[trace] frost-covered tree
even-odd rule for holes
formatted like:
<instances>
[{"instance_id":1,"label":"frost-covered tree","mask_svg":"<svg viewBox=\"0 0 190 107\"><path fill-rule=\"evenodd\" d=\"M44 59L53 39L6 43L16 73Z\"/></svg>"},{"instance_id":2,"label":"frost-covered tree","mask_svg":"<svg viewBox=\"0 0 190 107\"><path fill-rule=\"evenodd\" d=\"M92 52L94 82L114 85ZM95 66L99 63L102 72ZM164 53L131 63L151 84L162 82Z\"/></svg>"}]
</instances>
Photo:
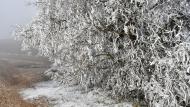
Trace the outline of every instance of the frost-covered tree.
<instances>
[{"instance_id":1,"label":"frost-covered tree","mask_svg":"<svg viewBox=\"0 0 190 107\"><path fill-rule=\"evenodd\" d=\"M63 83L74 84L72 83L79 84L88 88L99 87L110 91L112 96L120 99L131 98L138 101L143 100L147 102L152 107L174 107L190 105L190 44L189 40L190 22L190 0L38 0L36 4L39 11L33 22L24 27L20 27L16 32L16 37L21 40L25 49L34 48L38 49L40 54L49 58L53 63L52 68L46 71L46 74L50 75L52 78Z\"/></svg>"}]
</instances>

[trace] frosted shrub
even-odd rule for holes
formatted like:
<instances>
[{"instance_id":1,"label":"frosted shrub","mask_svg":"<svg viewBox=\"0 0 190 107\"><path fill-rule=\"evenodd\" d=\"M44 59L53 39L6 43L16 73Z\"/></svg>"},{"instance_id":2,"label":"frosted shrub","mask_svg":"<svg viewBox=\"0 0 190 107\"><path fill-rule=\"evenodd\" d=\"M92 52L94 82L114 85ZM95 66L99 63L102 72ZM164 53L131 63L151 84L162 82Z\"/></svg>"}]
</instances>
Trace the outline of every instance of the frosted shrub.
<instances>
[{"instance_id":1,"label":"frosted shrub","mask_svg":"<svg viewBox=\"0 0 190 107\"><path fill-rule=\"evenodd\" d=\"M88 88L99 87L110 91L113 97L119 97L120 99L131 98L134 100L144 100L152 107L171 107L186 106L190 104L190 52L189 32L190 28L190 5L189 0L39 0L37 4L39 11L38 15L32 23L23 28L19 28L16 32L16 37L23 42L23 48L34 48L38 49L40 54L46 56L53 62L53 69L48 70L46 73L54 79L68 84L73 83L82 85Z\"/></svg>"}]
</instances>

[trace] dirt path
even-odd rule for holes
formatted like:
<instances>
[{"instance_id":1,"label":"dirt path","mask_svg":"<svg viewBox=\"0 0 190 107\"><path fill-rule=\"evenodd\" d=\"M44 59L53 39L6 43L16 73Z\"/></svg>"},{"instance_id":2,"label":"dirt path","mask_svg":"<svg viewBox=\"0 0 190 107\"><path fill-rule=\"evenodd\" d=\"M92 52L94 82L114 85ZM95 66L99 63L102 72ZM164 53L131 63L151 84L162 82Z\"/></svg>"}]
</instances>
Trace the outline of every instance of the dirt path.
<instances>
[{"instance_id":1,"label":"dirt path","mask_svg":"<svg viewBox=\"0 0 190 107\"><path fill-rule=\"evenodd\" d=\"M29 102L23 100L19 94L19 91L24 88L28 88L33 86L32 85L38 82L43 81L46 79L43 75L43 71L47 69L47 64L49 63L44 60L40 60L39 58L35 57L18 56L12 55L0 55L0 107L48 107L48 105L46 101L42 99L40 99L33 103Z\"/></svg>"}]
</instances>

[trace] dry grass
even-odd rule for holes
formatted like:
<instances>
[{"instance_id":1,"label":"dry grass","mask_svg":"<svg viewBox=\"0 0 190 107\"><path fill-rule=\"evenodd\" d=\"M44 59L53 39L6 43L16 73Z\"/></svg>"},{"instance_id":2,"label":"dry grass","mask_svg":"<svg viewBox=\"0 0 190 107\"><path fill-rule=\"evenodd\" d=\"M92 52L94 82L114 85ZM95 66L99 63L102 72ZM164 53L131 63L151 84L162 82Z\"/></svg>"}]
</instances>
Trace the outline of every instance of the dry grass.
<instances>
[{"instance_id":1,"label":"dry grass","mask_svg":"<svg viewBox=\"0 0 190 107\"><path fill-rule=\"evenodd\" d=\"M0 106L3 107L46 107L45 104L40 104L42 105L35 103L30 103L23 100L22 99L18 93L18 89L13 88L9 87L10 88L4 87L6 88L1 88L0 91Z\"/></svg>"},{"instance_id":2,"label":"dry grass","mask_svg":"<svg viewBox=\"0 0 190 107\"><path fill-rule=\"evenodd\" d=\"M18 92L19 92L22 87L21 86L21 85L17 87L18 86L7 86L3 85L5 86L0 87L0 107L47 107L47 102L46 104L45 100L37 101L34 103L28 102L23 100L19 94ZM25 81L24 85L26 83Z\"/></svg>"},{"instance_id":3,"label":"dry grass","mask_svg":"<svg viewBox=\"0 0 190 107\"><path fill-rule=\"evenodd\" d=\"M14 65L6 61L1 61L0 59L0 107L48 107L48 105L45 99L41 99L37 100L34 102L30 102L24 101L20 95L19 96L19 91L24 88L30 87L35 83L41 81L43 81L44 78L40 75L41 73L42 72L37 72L33 69L28 69L22 68L24 69L19 68L19 69Z\"/></svg>"}]
</instances>

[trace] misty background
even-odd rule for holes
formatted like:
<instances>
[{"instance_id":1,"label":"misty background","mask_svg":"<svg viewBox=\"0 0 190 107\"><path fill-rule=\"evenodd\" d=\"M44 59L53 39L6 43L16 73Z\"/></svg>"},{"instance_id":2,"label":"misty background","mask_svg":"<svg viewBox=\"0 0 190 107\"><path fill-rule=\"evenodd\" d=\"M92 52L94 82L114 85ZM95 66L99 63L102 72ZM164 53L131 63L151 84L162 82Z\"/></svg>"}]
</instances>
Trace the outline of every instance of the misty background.
<instances>
[{"instance_id":1,"label":"misty background","mask_svg":"<svg viewBox=\"0 0 190 107\"><path fill-rule=\"evenodd\" d=\"M35 1L33 0L0 0L1 4L0 2L0 39L14 38L12 34L12 33L15 29L16 25L24 25L28 23L32 20L32 17L34 17L36 13L36 7L34 5L30 5L28 4Z\"/></svg>"},{"instance_id":2,"label":"misty background","mask_svg":"<svg viewBox=\"0 0 190 107\"><path fill-rule=\"evenodd\" d=\"M33 17L36 15L36 7L33 5L28 5L31 4L36 1L34 0L0 0L1 4L0 2L0 54L5 53L3 54L7 53L16 54L27 54L27 52L21 51L21 43L18 43L20 42L14 40L14 36L13 33L16 28L17 25L26 25L26 24L31 22Z\"/></svg>"}]
</instances>

